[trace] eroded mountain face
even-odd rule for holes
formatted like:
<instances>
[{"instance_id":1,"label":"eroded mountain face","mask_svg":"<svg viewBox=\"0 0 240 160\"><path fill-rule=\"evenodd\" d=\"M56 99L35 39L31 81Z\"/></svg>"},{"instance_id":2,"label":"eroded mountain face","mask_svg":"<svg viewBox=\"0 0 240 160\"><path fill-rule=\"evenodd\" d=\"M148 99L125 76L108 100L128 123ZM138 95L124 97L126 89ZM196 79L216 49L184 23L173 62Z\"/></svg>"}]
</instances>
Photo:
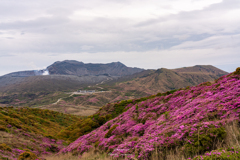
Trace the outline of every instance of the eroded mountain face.
<instances>
[{"instance_id":1,"label":"eroded mountain face","mask_svg":"<svg viewBox=\"0 0 240 160\"><path fill-rule=\"evenodd\" d=\"M115 62L106 64L95 64L91 63L85 64L82 62L66 60L67 61L57 62L56 62L48 67L47 68L50 74L54 74L73 75L81 76L88 75L101 75L106 74L104 75L119 76L124 76L129 75L143 71L143 69L138 68L134 68L128 67L123 64L119 62Z\"/></svg>"}]
</instances>

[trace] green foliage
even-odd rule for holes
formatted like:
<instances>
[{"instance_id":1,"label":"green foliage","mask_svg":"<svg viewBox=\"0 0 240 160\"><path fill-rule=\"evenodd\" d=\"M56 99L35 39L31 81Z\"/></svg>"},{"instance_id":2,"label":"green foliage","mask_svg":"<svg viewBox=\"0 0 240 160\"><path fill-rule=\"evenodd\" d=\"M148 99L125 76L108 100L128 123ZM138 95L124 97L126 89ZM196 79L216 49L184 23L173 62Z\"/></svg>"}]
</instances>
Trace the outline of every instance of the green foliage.
<instances>
[{"instance_id":1,"label":"green foliage","mask_svg":"<svg viewBox=\"0 0 240 160\"><path fill-rule=\"evenodd\" d=\"M107 114L106 117L107 121L112 119L112 115L111 114Z\"/></svg>"},{"instance_id":2,"label":"green foliage","mask_svg":"<svg viewBox=\"0 0 240 160\"><path fill-rule=\"evenodd\" d=\"M202 86L211 86L212 85L211 82L205 82L200 85Z\"/></svg>"},{"instance_id":3,"label":"green foliage","mask_svg":"<svg viewBox=\"0 0 240 160\"><path fill-rule=\"evenodd\" d=\"M136 109L137 111L139 107L137 106L139 105L136 105Z\"/></svg>"},{"instance_id":4,"label":"green foliage","mask_svg":"<svg viewBox=\"0 0 240 160\"><path fill-rule=\"evenodd\" d=\"M114 111L116 112L113 113L113 117L115 117L122 113L123 113L123 111L128 104L131 104L127 102L129 101L125 100L124 100L119 103L116 103L114 106Z\"/></svg>"},{"instance_id":5,"label":"green foliage","mask_svg":"<svg viewBox=\"0 0 240 160\"><path fill-rule=\"evenodd\" d=\"M190 136L188 136L188 140L192 142L190 144L189 142L184 145L184 151L186 155L194 155L198 153L202 154L213 149L214 145L213 147L214 142L216 143L217 141L222 142L222 141L226 136L226 132L224 127L216 128L215 126L211 126L211 128L205 128L205 129L203 132L202 130Z\"/></svg>"},{"instance_id":6,"label":"green foliage","mask_svg":"<svg viewBox=\"0 0 240 160\"><path fill-rule=\"evenodd\" d=\"M92 129L92 127L88 125L87 125L82 128L80 129L85 133L87 133L91 131Z\"/></svg>"},{"instance_id":7,"label":"green foliage","mask_svg":"<svg viewBox=\"0 0 240 160\"><path fill-rule=\"evenodd\" d=\"M114 126L110 128L108 132L105 134L105 138L107 138L111 137L113 130L117 129L115 128L119 126L118 125L114 125Z\"/></svg>"},{"instance_id":8,"label":"green foliage","mask_svg":"<svg viewBox=\"0 0 240 160\"><path fill-rule=\"evenodd\" d=\"M170 118L169 117L169 113L171 112L167 111L162 114L164 114L166 119Z\"/></svg>"},{"instance_id":9,"label":"green foliage","mask_svg":"<svg viewBox=\"0 0 240 160\"><path fill-rule=\"evenodd\" d=\"M98 119L99 124L102 125L107 121L106 116L100 116Z\"/></svg>"},{"instance_id":10,"label":"green foliage","mask_svg":"<svg viewBox=\"0 0 240 160\"><path fill-rule=\"evenodd\" d=\"M172 94L177 91L179 90L177 89L173 89L175 90L171 90L164 93L157 93L156 96L165 96L171 94Z\"/></svg>"},{"instance_id":11,"label":"green foliage","mask_svg":"<svg viewBox=\"0 0 240 160\"><path fill-rule=\"evenodd\" d=\"M184 89L186 90L190 89L190 86L188 86Z\"/></svg>"},{"instance_id":12,"label":"green foliage","mask_svg":"<svg viewBox=\"0 0 240 160\"><path fill-rule=\"evenodd\" d=\"M81 136L88 133L99 126L99 124L94 121L90 118L87 118L82 121L80 121L72 125L71 125L64 130L63 130L56 136L59 138L66 140L74 141L75 140ZM92 118L94 117L92 116L91 116Z\"/></svg>"},{"instance_id":13,"label":"green foliage","mask_svg":"<svg viewBox=\"0 0 240 160\"><path fill-rule=\"evenodd\" d=\"M176 88L175 90L168 91L167 90L166 95L172 94L178 90Z\"/></svg>"},{"instance_id":14,"label":"green foliage","mask_svg":"<svg viewBox=\"0 0 240 160\"><path fill-rule=\"evenodd\" d=\"M54 145L50 145L52 146L46 148L46 151L55 153L59 151L58 147Z\"/></svg>"},{"instance_id":15,"label":"green foliage","mask_svg":"<svg viewBox=\"0 0 240 160\"><path fill-rule=\"evenodd\" d=\"M39 134L52 139L56 139L56 135L63 129L72 124L80 120L80 118L76 116L72 115L68 115L48 110L37 109L27 108L15 108L11 107L5 108L0 107L0 129L1 131L5 131L11 133L11 129L6 128L7 125L11 125L11 127L16 128L22 129L24 131L28 132L32 132L36 134Z\"/></svg>"},{"instance_id":16,"label":"green foliage","mask_svg":"<svg viewBox=\"0 0 240 160\"><path fill-rule=\"evenodd\" d=\"M138 141L139 137L134 137L130 140L134 141Z\"/></svg>"},{"instance_id":17,"label":"green foliage","mask_svg":"<svg viewBox=\"0 0 240 160\"><path fill-rule=\"evenodd\" d=\"M93 114L91 118L95 118L93 119L98 120L99 116L99 114L94 114L94 116Z\"/></svg>"},{"instance_id":18,"label":"green foliage","mask_svg":"<svg viewBox=\"0 0 240 160\"><path fill-rule=\"evenodd\" d=\"M95 148L97 148L100 142L98 141L97 140L94 144Z\"/></svg>"},{"instance_id":19,"label":"green foliage","mask_svg":"<svg viewBox=\"0 0 240 160\"><path fill-rule=\"evenodd\" d=\"M56 139L54 136L47 134L45 135L44 136L51 139Z\"/></svg>"},{"instance_id":20,"label":"green foliage","mask_svg":"<svg viewBox=\"0 0 240 160\"><path fill-rule=\"evenodd\" d=\"M29 151L24 151L26 152L21 153L18 158L18 160L35 160L39 158L36 156L37 155Z\"/></svg>"},{"instance_id":21,"label":"green foliage","mask_svg":"<svg viewBox=\"0 0 240 160\"><path fill-rule=\"evenodd\" d=\"M232 73L235 75L240 75L240 67L238 67L235 72Z\"/></svg>"}]
</instances>

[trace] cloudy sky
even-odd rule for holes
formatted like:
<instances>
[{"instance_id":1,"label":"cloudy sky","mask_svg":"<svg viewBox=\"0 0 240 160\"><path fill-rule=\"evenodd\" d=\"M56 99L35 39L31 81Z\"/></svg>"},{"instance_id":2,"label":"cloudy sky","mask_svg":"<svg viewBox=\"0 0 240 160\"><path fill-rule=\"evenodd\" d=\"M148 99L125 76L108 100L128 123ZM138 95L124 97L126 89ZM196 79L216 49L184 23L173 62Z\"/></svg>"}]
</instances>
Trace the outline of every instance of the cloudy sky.
<instances>
[{"instance_id":1,"label":"cloudy sky","mask_svg":"<svg viewBox=\"0 0 240 160\"><path fill-rule=\"evenodd\" d=\"M148 69L167 68L175 68L200 64L205 65L213 65L231 73L240 65L240 0L234 0L123 0L44 0L39 1L27 0L0 0L0 75L15 71L24 70L43 69L56 61L69 60L77 60L86 63L106 63L119 61L128 66Z\"/></svg>"}]
</instances>

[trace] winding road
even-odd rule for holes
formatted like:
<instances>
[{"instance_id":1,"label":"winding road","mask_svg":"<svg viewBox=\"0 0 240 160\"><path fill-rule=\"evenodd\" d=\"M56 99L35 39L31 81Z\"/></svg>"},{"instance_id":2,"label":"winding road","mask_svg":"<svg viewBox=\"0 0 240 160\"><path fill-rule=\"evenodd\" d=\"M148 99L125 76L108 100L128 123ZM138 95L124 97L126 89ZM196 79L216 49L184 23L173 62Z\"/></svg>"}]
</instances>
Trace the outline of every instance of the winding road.
<instances>
[{"instance_id":1,"label":"winding road","mask_svg":"<svg viewBox=\"0 0 240 160\"><path fill-rule=\"evenodd\" d=\"M51 103L54 105L58 104L63 98L67 98L72 96L76 94L80 95L81 94L85 95L88 94L94 94L92 93L86 93L72 92L70 96L66 97L59 98L55 103ZM105 82L109 80L113 80L113 78L107 78L107 80L103 80L103 81L95 85L99 87L96 88L105 89L103 88L98 86L99 84L103 84ZM93 92L96 93L110 92L112 91L100 91L98 92ZM87 86L90 87L92 86Z\"/></svg>"}]
</instances>

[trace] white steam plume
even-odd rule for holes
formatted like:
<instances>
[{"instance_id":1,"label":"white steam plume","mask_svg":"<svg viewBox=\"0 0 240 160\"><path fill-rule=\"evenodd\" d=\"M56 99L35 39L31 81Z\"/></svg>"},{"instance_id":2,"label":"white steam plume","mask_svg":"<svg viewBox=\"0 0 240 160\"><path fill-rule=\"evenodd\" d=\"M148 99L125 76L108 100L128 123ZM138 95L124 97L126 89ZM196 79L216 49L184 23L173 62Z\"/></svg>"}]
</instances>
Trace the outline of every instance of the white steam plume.
<instances>
[{"instance_id":1,"label":"white steam plume","mask_svg":"<svg viewBox=\"0 0 240 160\"><path fill-rule=\"evenodd\" d=\"M44 69L42 75L49 75L49 71L46 69L45 71Z\"/></svg>"}]
</instances>

